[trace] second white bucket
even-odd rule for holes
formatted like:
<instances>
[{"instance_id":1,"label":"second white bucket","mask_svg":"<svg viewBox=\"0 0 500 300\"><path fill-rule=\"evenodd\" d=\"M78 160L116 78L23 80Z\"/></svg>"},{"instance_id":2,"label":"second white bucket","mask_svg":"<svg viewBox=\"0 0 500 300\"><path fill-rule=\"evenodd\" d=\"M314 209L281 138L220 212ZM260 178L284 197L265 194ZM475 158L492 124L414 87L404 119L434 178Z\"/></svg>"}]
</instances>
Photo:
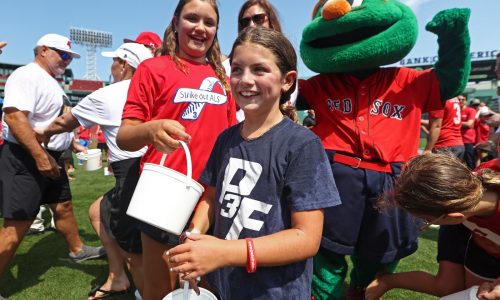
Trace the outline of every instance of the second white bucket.
<instances>
[{"instance_id":1,"label":"second white bucket","mask_svg":"<svg viewBox=\"0 0 500 300\"><path fill-rule=\"evenodd\" d=\"M145 164L127 211L127 214L144 222L174 234L179 235L181 234L199 199L204 190L202 185L192 179L192 166L190 153L188 147L184 142L180 141L186 155L187 167L187 176L167 167L163 166L167 154L163 154L160 165L148 163Z\"/></svg>"},{"instance_id":2,"label":"second white bucket","mask_svg":"<svg viewBox=\"0 0 500 300\"><path fill-rule=\"evenodd\" d=\"M88 153L80 152L76 154L78 160L80 160L83 162L83 166L86 171L93 171L102 168L101 151L100 149L88 149L87 152Z\"/></svg>"}]
</instances>

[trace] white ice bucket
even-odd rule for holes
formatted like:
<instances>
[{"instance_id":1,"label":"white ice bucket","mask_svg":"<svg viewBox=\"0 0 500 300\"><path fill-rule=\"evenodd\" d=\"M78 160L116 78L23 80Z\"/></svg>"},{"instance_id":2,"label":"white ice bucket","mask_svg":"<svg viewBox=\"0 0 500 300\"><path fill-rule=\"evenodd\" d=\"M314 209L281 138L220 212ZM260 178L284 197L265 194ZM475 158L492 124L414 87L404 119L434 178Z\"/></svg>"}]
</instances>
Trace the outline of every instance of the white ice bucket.
<instances>
[{"instance_id":1,"label":"white ice bucket","mask_svg":"<svg viewBox=\"0 0 500 300\"><path fill-rule=\"evenodd\" d=\"M102 168L101 151L100 149L88 149L87 152L88 153L80 152L76 154L78 160L83 162L83 168L87 171L93 171Z\"/></svg>"},{"instance_id":2,"label":"white ice bucket","mask_svg":"<svg viewBox=\"0 0 500 300\"><path fill-rule=\"evenodd\" d=\"M187 288L186 284L184 284L184 289L180 288L173 291L164 297L162 300L217 300L217 298L214 294L209 291L205 289L200 287L199 289L200 291L200 295L196 295L195 291Z\"/></svg>"},{"instance_id":3,"label":"white ice bucket","mask_svg":"<svg viewBox=\"0 0 500 300\"><path fill-rule=\"evenodd\" d=\"M180 141L186 155L187 167L187 176L167 167L163 166L167 155L163 154L160 164L145 163L137 185L127 211L127 214L144 222L174 234L179 235L181 234L199 199L204 190L203 186L192 179L192 166L190 153L188 147L184 142Z\"/></svg>"},{"instance_id":4,"label":"white ice bucket","mask_svg":"<svg viewBox=\"0 0 500 300\"><path fill-rule=\"evenodd\" d=\"M476 295L478 290L479 286L476 285L466 290L461 291L453 294L442 297L440 300L476 300L478 299Z\"/></svg>"}]
</instances>

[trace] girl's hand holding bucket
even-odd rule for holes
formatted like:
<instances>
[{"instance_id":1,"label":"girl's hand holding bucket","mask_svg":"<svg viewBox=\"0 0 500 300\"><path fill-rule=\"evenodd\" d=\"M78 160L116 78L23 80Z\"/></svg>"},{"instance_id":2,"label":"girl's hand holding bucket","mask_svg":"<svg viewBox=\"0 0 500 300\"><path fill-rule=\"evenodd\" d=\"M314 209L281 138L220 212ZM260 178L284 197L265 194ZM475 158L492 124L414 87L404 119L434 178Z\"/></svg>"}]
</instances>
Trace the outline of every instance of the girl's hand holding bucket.
<instances>
[{"instance_id":1,"label":"girl's hand holding bucket","mask_svg":"<svg viewBox=\"0 0 500 300\"><path fill-rule=\"evenodd\" d=\"M163 153L171 153L176 149L180 147L179 139L187 142L192 138L185 132L185 128L178 121L172 120L156 120L158 121L148 122L149 128L148 133L150 137L151 143L156 150Z\"/></svg>"},{"instance_id":2,"label":"girl's hand holding bucket","mask_svg":"<svg viewBox=\"0 0 500 300\"><path fill-rule=\"evenodd\" d=\"M167 251L164 259L171 264L176 265L170 269L173 272L184 274L183 280L191 280L209 273L218 268L230 265L232 254L238 249L232 246L232 242L239 242L237 241L227 241L216 238L212 236L192 233L187 233L189 242L177 246ZM241 249L244 253L246 248L242 245Z\"/></svg>"}]
</instances>

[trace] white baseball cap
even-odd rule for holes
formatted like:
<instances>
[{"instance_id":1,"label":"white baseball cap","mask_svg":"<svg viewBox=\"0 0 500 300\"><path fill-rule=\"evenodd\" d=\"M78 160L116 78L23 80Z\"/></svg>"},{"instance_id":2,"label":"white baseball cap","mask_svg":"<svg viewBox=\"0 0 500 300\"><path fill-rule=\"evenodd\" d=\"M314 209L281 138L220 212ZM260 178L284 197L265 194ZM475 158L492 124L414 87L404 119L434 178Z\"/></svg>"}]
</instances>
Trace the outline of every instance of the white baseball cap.
<instances>
[{"instance_id":1,"label":"white baseball cap","mask_svg":"<svg viewBox=\"0 0 500 300\"><path fill-rule=\"evenodd\" d=\"M142 44L134 43L123 43L119 48L114 51L109 51L101 52L102 56L106 57L110 57L112 58L117 57L126 61L131 67L136 68L142 61L153 57L150 50Z\"/></svg>"},{"instance_id":2,"label":"white baseball cap","mask_svg":"<svg viewBox=\"0 0 500 300\"><path fill-rule=\"evenodd\" d=\"M39 39L37 43L37 46L45 46L50 48L54 48L61 51L65 52L70 53L73 58L80 58L80 54L71 50L71 42L67 37L57 34L46 34Z\"/></svg>"},{"instance_id":3,"label":"white baseball cap","mask_svg":"<svg viewBox=\"0 0 500 300\"><path fill-rule=\"evenodd\" d=\"M492 111L490 111L489 107L485 106L481 107L480 107L479 111L479 115L482 116L490 116L494 114Z\"/></svg>"}]
</instances>

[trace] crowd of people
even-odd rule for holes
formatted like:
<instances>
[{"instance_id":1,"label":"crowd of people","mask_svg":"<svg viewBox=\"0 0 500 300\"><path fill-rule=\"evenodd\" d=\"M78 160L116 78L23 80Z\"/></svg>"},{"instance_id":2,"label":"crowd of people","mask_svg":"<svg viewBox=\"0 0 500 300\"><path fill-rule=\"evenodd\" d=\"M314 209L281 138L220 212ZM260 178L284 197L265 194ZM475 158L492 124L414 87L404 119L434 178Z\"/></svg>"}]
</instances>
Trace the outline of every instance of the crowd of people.
<instances>
[{"instance_id":1,"label":"crowd of people","mask_svg":"<svg viewBox=\"0 0 500 300\"><path fill-rule=\"evenodd\" d=\"M66 95L56 79L79 54L72 50L68 37L47 33L36 42L34 62L17 69L6 82L1 133L5 142L0 147L0 209L4 223L0 231L0 277L5 271L25 235L32 229L45 203L54 214L54 227L66 240L71 261L79 262L107 255L108 275L104 283L91 286L87 299L94 300L130 293L134 285L136 299L162 299L185 281L199 294L199 285L212 291L220 299L380 299L389 289L402 288L439 296L449 295L479 284L478 299L500 299L500 158L490 160L500 148L500 134L489 131L500 124L500 116L476 98L467 107L467 94L456 95L467 79L467 22L456 22L451 33L461 35L453 49L464 49L462 61L450 51L440 51L440 68L453 61L453 71L431 70L420 71L404 68L383 68L366 64L354 71L332 59L327 67L340 71L329 73L313 48L319 43L303 45L301 54L310 68L321 74L306 80L298 80L296 51L282 32L278 14L268 0L246 0L238 15L238 35L228 55L221 53L217 37L220 17L216 0L179 0L162 39L153 32L143 32L135 39L126 38L116 50L101 54L110 58L113 83L90 94L73 107L68 107ZM144 163L163 165L184 174L187 169L180 142L186 142L193 158L192 174L205 188L181 236L126 215ZM68 171L72 165L65 151L86 152L92 139L102 133L96 147L107 150L106 158L115 178L115 186L90 204L89 219L103 246L93 247L82 244L73 212ZM434 275L419 271L395 273L399 260L416 252L418 233L432 225L440 225L438 245L438 273ZM340 7L320 0L312 16L333 21L349 13L356 3ZM416 156L420 124L429 135L423 154ZM353 263L347 296L342 287L348 270L347 255ZM295 107L309 110L302 127L298 121ZM439 36L445 32L439 28L442 15L428 27ZM468 19L468 10L456 10L453 17ZM308 31L313 33L322 22L312 22ZM497 74L500 82L500 53L497 57ZM421 120L422 112L429 112L429 120ZM166 186L164 197L171 197Z\"/></svg>"}]
</instances>

